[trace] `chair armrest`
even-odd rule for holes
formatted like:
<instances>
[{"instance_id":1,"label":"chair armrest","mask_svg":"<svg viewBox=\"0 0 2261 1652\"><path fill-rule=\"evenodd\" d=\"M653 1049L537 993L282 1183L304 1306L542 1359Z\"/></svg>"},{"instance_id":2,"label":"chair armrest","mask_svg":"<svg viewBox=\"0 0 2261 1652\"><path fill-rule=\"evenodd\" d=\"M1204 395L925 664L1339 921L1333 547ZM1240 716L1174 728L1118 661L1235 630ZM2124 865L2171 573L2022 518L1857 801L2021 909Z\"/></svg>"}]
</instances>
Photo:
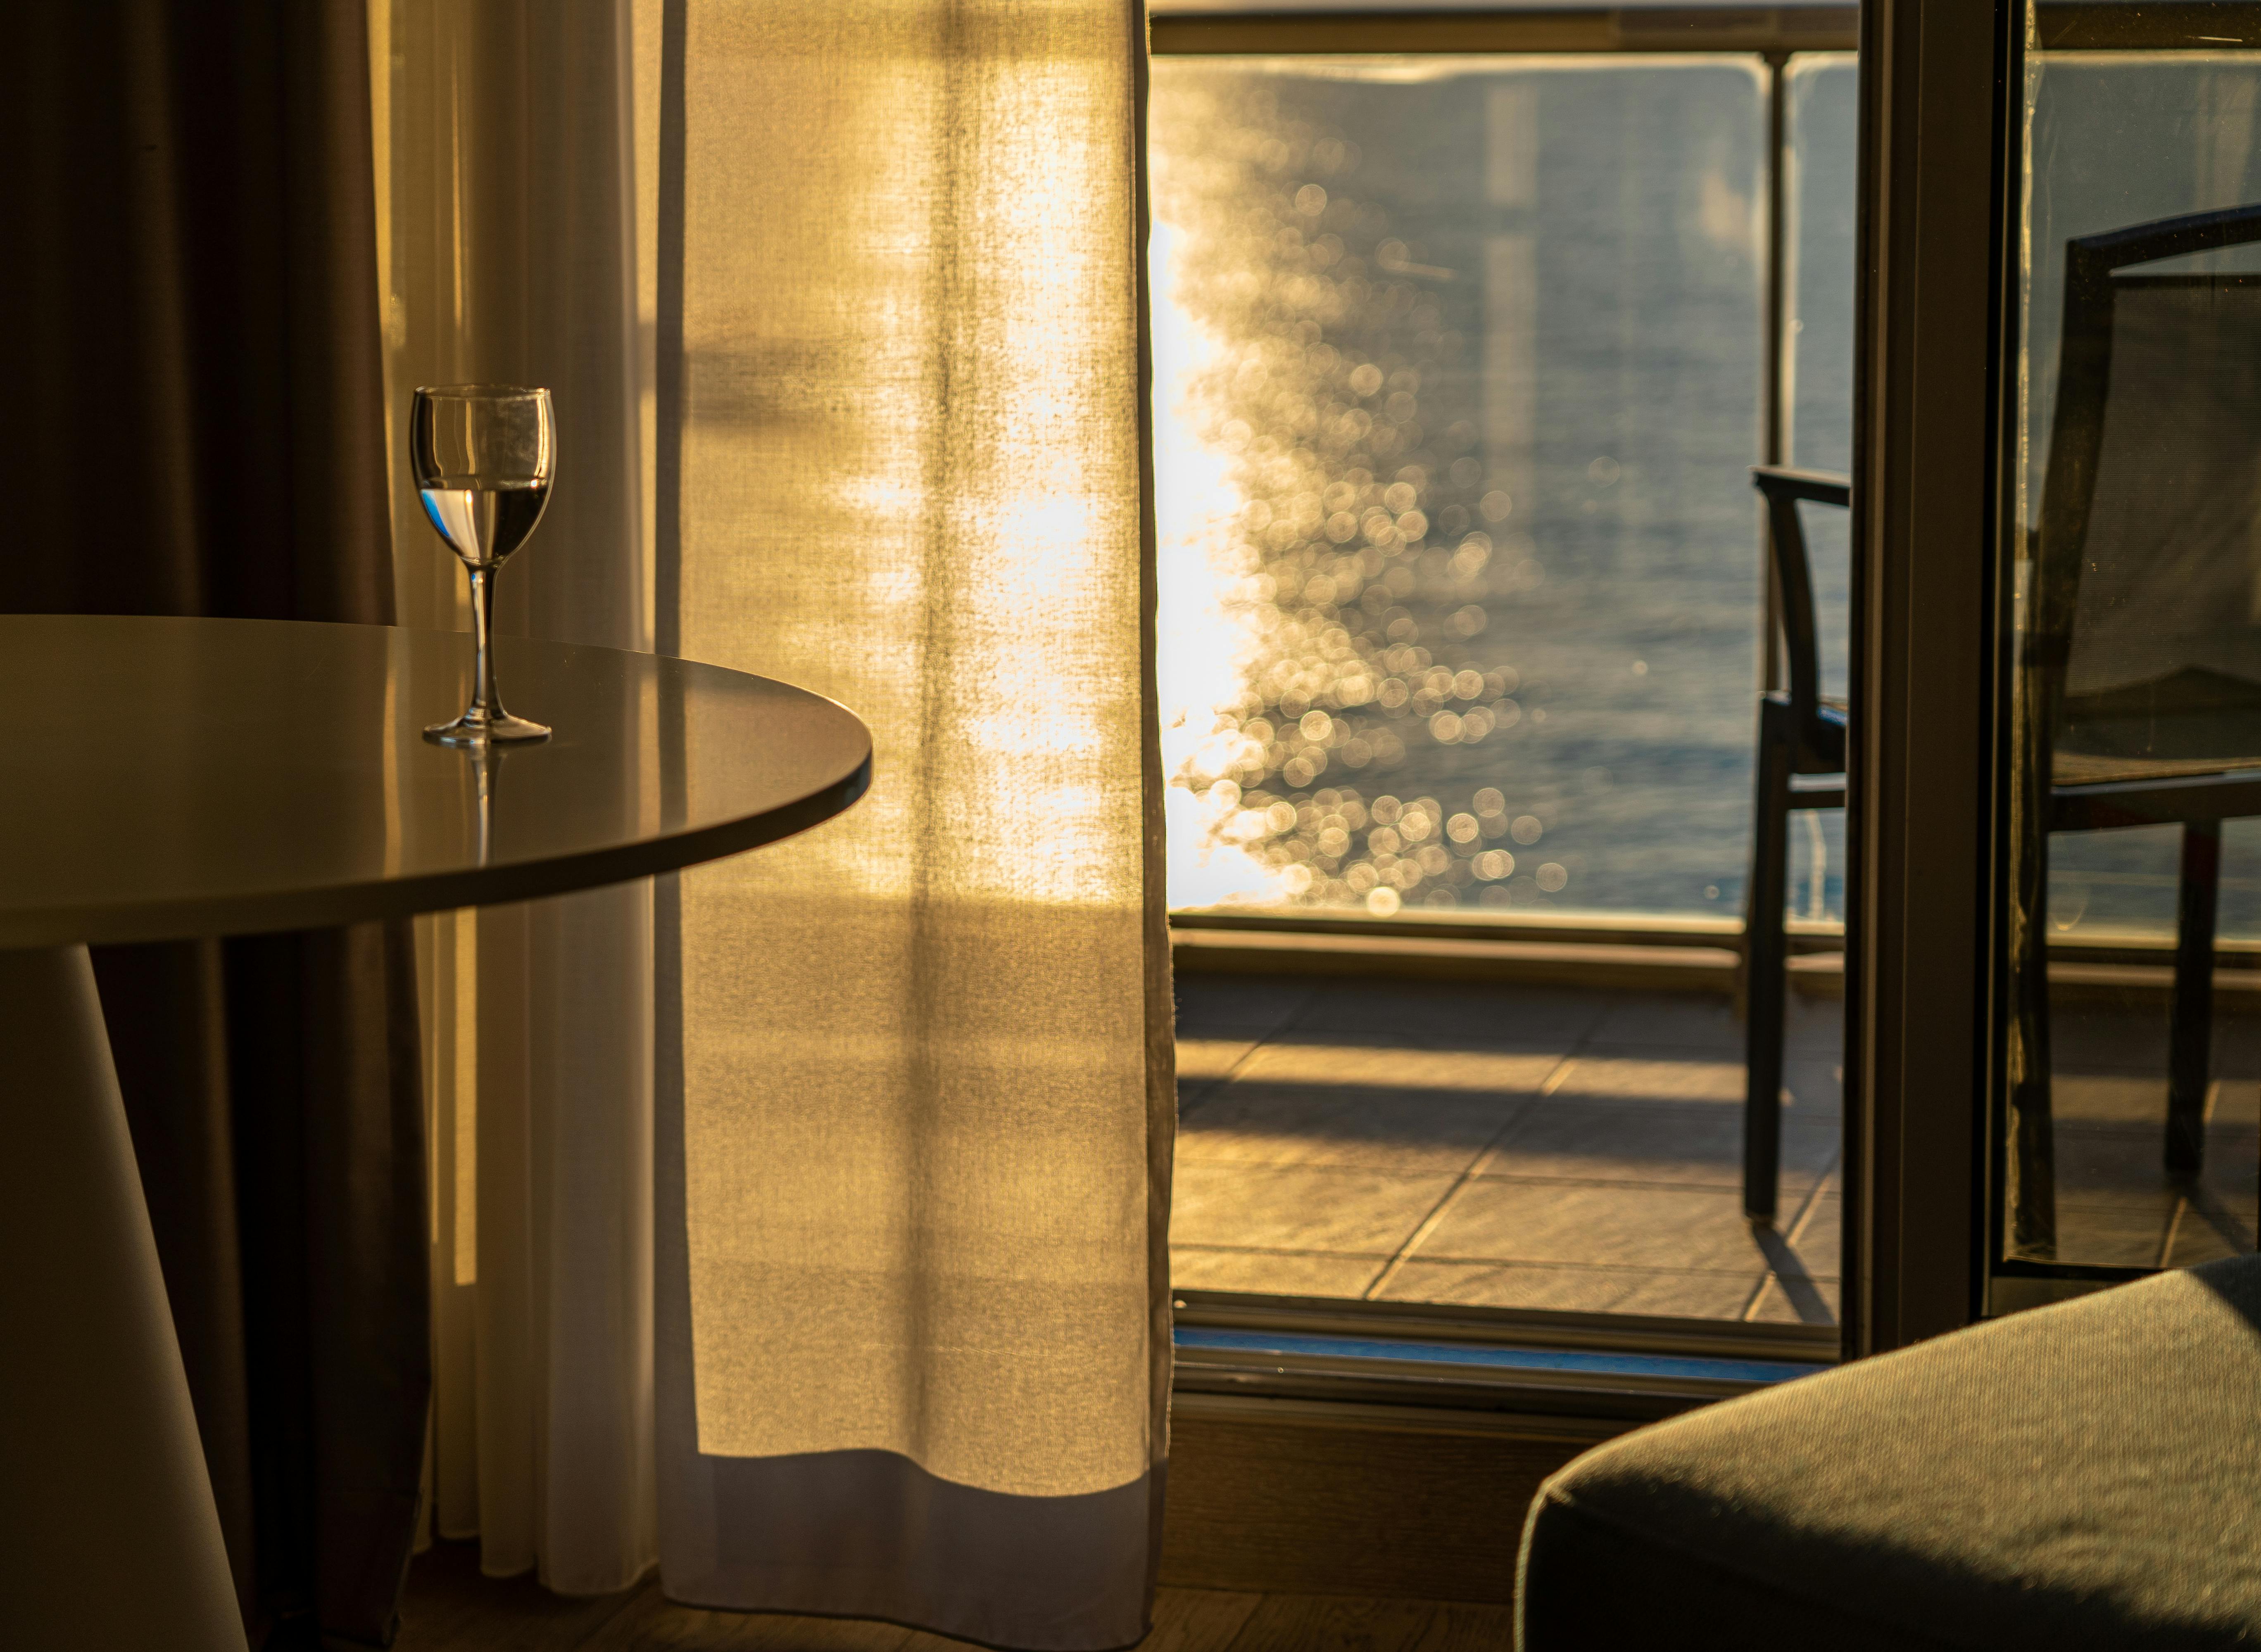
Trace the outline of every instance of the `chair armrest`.
<instances>
[{"instance_id":1,"label":"chair armrest","mask_svg":"<svg viewBox=\"0 0 2261 1652\"><path fill-rule=\"evenodd\" d=\"M1850 478L1840 474L1776 466L1752 467L1753 484L1771 499L1783 498L1849 508Z\"/></svg>"}]
</instances>

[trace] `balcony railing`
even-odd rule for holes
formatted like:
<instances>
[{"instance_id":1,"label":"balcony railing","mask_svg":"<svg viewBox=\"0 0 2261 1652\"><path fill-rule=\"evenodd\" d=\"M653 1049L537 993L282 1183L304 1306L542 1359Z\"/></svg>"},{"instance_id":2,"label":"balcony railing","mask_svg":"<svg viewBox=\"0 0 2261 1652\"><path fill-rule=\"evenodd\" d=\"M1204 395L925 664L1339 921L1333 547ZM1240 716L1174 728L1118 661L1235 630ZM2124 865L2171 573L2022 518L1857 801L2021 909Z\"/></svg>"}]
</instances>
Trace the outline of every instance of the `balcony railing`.
<instances>
[{"instance_id":1,"label":"balcony railing","mask_svg":"<svg viewBox=\"0 0 2261 1652\"><path fill-rule=\"evenodd\" d=\"M1156 17L1153 99L1158 474L1163 540L1163 674L1174 904L1184 912L1253 907L1307 919L1563 918L1594 933L1658 912L1716 938L1738 926L1749 815L1752 691L1774 676L1761 525L1745 472L1762 461L1842 466L1849 446L1855 12L1845 7L1373 11L1312 8ZM1794 841L1793 916L1834 922L1842 880L1836 818L1803 812ZM1816 525L1825 633L1843 634L1843 539Z\"/></svg>"}]
</instances>

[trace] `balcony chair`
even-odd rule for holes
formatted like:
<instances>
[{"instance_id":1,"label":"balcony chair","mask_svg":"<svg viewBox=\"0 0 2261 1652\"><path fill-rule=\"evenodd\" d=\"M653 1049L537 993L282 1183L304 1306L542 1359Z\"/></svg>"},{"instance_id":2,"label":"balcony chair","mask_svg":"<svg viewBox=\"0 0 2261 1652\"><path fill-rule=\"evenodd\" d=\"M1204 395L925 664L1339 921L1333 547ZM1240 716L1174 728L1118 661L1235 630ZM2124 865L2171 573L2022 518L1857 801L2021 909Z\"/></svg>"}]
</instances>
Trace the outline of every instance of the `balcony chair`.
<instances>
[{"instance_id":1,"label":"balcony chair","mask_svg":"<svg viewBox=\"0 0 2261 1652\"><path fill-rule=\"evenodd\" d=\"M2261 1257L2247 1255L1984 1324L1654 1425L1588 1453L1544 1484L1526 1518L1518 1580L1519 1652L1748 1652L1748 1648L1831 1648L1833 1652L2093 1652L2245 1648L2261 1641L2261 1438L2253 1401L2261 1386Z\"/></svg>"},{"instance_id":2,"label":"balcony chair","mask_svg":"<svg viewBox=\"0 0 2261 1652\"><path fill-rule=\"evenodd\" d=\"M1744 1119L1744 1209L1749 1219L1771 1224L1776 1211L1786 969L1787 820L1791 810L1843 806L1848 715L1842 704L1820 698L1819 646L1810 569L1798 508L1802 502L1846 508L1849 502L1849 483L1842 476L1778 467L1758 467L1752 479L1765 498L1790 687L1760 696L1754 838L1746 907L1747 1096ZM1833 776L1834 784L1795 787L1793 776Z\"/></svg>"},{"instance_id":3,"label":"balcony chair","mask_svg":"<svg viewBox=\"0 0 2261 1652\"><path fill-rule=\"evenodd\" d=\"M2181 826L2164 1163L2170 1175L2193 1176L2201 1169L2211 1055L2215 925L2222 821L2261 813L2261 275L2129 274L2138 265L2261 241L2261 204L2153 222L2068 241L2056 400L2019 661L2021 716L2013 737L2010 819L2023 851L2013 894L2009 1216L2013 1249L2042 1258L2055 1252L2055 1193L2047 962L2049 839L2055 833L2164 823Z\"/></svg>"},{"instance_id":4,"label":"balcony chair","mask_svg":"<svg viewBox=\"0 0 2261 1652\"><path fill-rule=\"evenodd\" d=\"M2152 223L2068 242L2057 398L2018 669L2022 680L2010 823L2024 841L2013 896L2009 1211L2013 1248L2029 1257L2053 1254L2055 1211L2047 976L2047 844L2052 833L2171 822L2182 827L2164 1166L2181 1176L2200 1169L2212 1033L2213 974L2222 821L2261 814L2261 275L2126 275L2132 266L2261 240L2261 204ZM1753 477L1767 499L1791 687L1761 697L1756 817L1748 908L1745 1212L1755 1220L1772 1219L1779 1151L1787 811L1841 804L1843 788L1793 791L1790 776L1842 769L1844 715L1818 698L1818 656L1799 502L1848 505L1845 479L1763 467Z\"/></svg>"}]
</instances>

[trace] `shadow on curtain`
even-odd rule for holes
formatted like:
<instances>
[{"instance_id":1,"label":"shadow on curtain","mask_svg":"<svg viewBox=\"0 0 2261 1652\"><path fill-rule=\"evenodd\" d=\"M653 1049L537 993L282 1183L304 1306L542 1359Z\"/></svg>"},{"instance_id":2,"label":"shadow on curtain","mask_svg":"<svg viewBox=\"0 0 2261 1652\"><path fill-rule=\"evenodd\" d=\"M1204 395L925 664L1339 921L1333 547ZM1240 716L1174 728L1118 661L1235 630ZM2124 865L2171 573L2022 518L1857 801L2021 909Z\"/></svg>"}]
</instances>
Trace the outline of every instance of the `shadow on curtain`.
<instances>
[{"instance_id":1,"label":"shadow on curtain","mask_svg":"<svg viewBox=\"0 0 2261 1652\"><path fill-rule=\"evenodd\" d=\"M663 883L659 907L657 1349L662 1579L670 1596L702 1605L886 1618L1006 1647L1100 1649L1143 1634L1161 1509L1169 1352L1165 1228L1173 1098L1154 761L1151 531L1142 511L1138 82L1144 18L1128 0L671 0L660 118L657 615L660 649L788 679L851 704L875 731L876 785L857 811L793 840Z\"/></svg>"}]
</instances>

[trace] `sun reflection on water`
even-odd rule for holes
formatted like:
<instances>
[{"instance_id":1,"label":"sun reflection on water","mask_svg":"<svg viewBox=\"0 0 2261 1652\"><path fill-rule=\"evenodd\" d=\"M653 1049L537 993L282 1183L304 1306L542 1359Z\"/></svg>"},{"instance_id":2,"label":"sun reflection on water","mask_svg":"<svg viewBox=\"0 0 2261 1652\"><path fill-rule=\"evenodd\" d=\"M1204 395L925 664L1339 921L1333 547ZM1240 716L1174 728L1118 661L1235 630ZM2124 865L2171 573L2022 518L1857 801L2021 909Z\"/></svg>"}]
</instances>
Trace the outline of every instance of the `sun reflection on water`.
<instances>
[{"instance_id":1,"label":"sun reflection on water","mask_svg":"<svg viewBox=\"0 0 2261 1652\"><path fill-rule=\"evenodd\" d=\"M1545 579L1528 538L1514 528L1515 501L1479 459L1475 408L1457 404L1449 386L1468 348L1444 296L1465 278L1392 232L1389 212L1360 193L1358 146L1241 79L1158 75L1152 100L1157 462L1161 564L1160 652L1172 905L1361 905L1379 916L1420 906L1507 905L1517 856L1497 841L1522 828L1497 785L1451 798L1401 795L1391 776L1422 749L1479 745L1525 721L1517 669L1468 650L1499 607ZM1554 893L1569 876L1552 862L1522 884Z\"/></svg>"}]
</instances>

